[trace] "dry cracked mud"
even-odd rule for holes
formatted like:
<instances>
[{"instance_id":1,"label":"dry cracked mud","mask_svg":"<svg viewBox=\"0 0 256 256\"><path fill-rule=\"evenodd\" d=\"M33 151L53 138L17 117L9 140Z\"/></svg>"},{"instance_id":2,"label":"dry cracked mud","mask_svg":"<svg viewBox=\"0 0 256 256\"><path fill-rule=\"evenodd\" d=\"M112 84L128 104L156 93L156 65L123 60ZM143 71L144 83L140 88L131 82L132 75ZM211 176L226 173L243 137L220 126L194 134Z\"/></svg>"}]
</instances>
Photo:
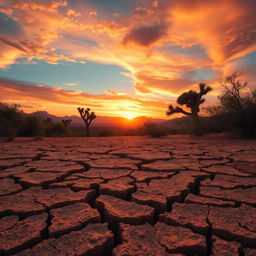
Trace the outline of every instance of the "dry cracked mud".
<instances>
[{"instance_id":1,"label":"dry cracked mud","mask_svg":"<svg viewBox=\"0 0 256 256\"><path fill-rule=\"evenodd\" d=\"M167 138L154 139L143 137L81 138L55 138L36 141L29 138L15 140L11 142L0 142L0 255L31 256L92 256L168 256L196 255L217 256L256 256L256 142L244 140L197 138L182 136L172 136Z\"/></svg>"}]
</instances>

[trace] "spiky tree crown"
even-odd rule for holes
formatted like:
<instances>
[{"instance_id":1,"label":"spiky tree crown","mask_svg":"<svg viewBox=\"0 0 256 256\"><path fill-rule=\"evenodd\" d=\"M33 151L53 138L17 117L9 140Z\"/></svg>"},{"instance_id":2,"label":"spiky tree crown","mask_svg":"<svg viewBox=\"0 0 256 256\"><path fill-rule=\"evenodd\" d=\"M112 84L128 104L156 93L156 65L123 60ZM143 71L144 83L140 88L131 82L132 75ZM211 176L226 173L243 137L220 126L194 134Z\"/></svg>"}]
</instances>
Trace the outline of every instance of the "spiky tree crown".
<instances>
[{"instance_id":1,"label":"spiky tree crown","mask_svg":"<svg viewBox=\"0 0 256 256\"><path fill-rule=\"evenodd\" d=\"M169 108L167 112L167 115L171 115L175 113L181 113L185 115L198 115L200 105L205 102L205 99L201 97L206 94L210 91L212 90L212 88L202 83L200 83L199 86L199 92L197 92L193 90L191 90L180 95L177 99L177 103L182 106L183 105L184 105L188 108L190 108L191 112L188 112L177 106L175 108L173 105L169 105Z\"/></svg>"},{"instance_id":2,"label":"spiky tree crown","mask_svg":"<svg viewBox=\"0 0 256 256\"><path fill-rule=\"evenodd\" d=\"M62 120L62 122L64 125L64 126L68 127L72 121L71 119L65 119L67 120Z\"/></svg>"},{"instance_id":3,"label":"spiky tree crown","mask_svg":"<svg viewBox=\"0 0 256 256\"><path fill-rule=\"evenodd\" d=\"M85 125L90 125L91 123L96 117L95 113L93 112L90 113L90 108L86 108L88 109L78 107L77 109L85 123L87 124Z\"/></svg>"}]
</instances>

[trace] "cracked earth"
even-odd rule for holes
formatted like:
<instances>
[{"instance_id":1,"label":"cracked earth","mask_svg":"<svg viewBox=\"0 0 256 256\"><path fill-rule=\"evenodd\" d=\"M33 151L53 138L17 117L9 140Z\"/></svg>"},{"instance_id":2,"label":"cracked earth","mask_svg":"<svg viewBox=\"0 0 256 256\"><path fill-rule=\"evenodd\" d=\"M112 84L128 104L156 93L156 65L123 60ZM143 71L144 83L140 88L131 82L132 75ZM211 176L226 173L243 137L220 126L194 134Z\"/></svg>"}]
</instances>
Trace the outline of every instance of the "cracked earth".
<instances>
[{"instance_id":1,"label":"cracked earth","mask_svg":"<svg viewBox=\"0 0 256 256\"><path fill-rule=\"evenodd\" d=\"M17 139L12 142L0 142L0 255L31 256L80 256L85 255L144 256L169 255L256 256L256 141L219 139L192 138L181 136L173 136L168 138L153 139L141 137L86 138L56 138L39 141L28 139Z\"/></svg>"}]
</instances>

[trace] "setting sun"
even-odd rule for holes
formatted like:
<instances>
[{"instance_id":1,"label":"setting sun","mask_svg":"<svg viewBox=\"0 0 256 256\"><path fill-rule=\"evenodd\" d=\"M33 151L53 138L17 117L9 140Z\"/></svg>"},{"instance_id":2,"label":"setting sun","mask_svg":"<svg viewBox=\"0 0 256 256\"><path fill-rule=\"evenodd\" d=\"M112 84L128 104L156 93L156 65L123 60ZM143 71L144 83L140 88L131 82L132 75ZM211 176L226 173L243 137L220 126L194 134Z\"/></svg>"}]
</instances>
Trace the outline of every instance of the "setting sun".
<instances>
[{"instance_id":1,"label":"setting sun","mask_svg":"<svg viewBox=\"0 0 256 256\"><path fill-rule=\"evenodd\" d=\"M131 116L127 116L125 117L129 120L131 120L135 117Z\"/></svg>"},{"instance_id":2,"label":"setting sun","mask_svg":"<svg viewBox=\"0 0 256 256\"><path fill-rule=\"evenodd\" d=\"M139 116L140 116L144 115L142 113L138 113L126 112L127 113L123 113L122 116L127 119L130 120L131 120Z\"/></svg>"}]
</instances>

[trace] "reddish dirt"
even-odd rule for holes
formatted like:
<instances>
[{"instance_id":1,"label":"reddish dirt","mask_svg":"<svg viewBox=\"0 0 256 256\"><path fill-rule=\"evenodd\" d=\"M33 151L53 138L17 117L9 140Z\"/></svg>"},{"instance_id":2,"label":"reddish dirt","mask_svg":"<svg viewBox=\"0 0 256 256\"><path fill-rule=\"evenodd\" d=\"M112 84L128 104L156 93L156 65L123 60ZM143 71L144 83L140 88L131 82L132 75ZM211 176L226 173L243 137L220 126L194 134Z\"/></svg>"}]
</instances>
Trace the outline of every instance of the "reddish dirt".
<instances>
[{"instance_id":1,"label":"reddish dirt","mask_svg":"<svg viewBox=\"0 0 256 256\"><path fill-rule=\"evenodd\" d=\"M201 138L191 138L183 136L173 136L168 138L153 139L142 137L82 138L65 138L45 139L36 142L31 139L16 139L11 142L0 142L0 255L33 256L76 256L80 255L111 256L138 256L195 255L218 256L230 255L256 256L256 141Z\"/></svg>"},{"instance_id":2,"label":"reddish dirt","mask_svg":"<svg viewBox=\"0 0 256 256\"><path fill-rule=\"evenodd\" d=\"M101 218L99 212L95 209L91 208L87 203L81 202L80 202L72 204L59 208L50 210L50 216L52 216L50 228L49 226L49 236L57 236L70 232L68 231L79 229L89 223L96 223L101 221Z\"/></svg>"}]
</instances>

